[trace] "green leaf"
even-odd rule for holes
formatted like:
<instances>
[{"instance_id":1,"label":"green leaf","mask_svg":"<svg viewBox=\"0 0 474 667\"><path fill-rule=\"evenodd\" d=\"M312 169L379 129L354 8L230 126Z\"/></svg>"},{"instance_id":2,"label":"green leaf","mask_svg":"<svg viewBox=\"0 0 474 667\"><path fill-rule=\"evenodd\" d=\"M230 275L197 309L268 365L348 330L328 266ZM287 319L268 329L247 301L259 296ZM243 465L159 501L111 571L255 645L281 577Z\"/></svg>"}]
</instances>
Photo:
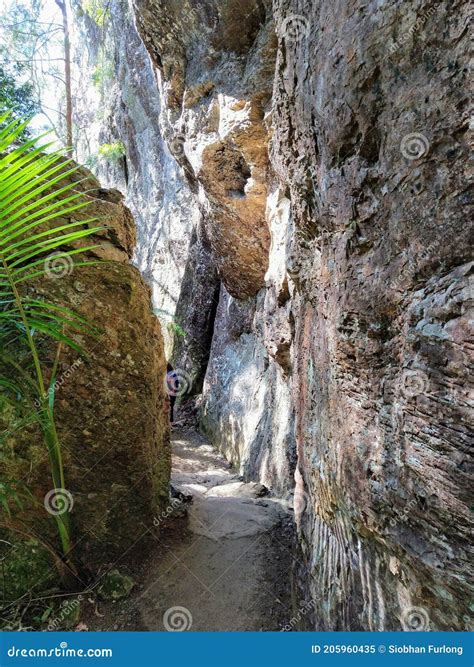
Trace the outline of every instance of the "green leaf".
<instances>
[{"instance_id":1,"label":"green leaf","mask_svg":"<svg viewBox=\"0 0 474 667\"><path fill-rule=\"evenodd\" d=\"M77 188L84 179L71 180L79 169L60 151L45 153L45 147L38 138L21 140L28 122L13 120L3 113L0 117L0 392L0 400L12 402L11 393L29 402L34 397L32 412L20 423L19 428L32 421L39 422L49 459L53 488L64 488L64 472L61 448L53 415L57 372L62 345L86 355L80 344L80 335L97 335L98 331L87 320L64 305L31 296L31 281L48 273L50 255L72 262L75 255L82 255L74 266L90 266L100 262L83 256L99 246L86 244L80 247L83 240L104 230L93 217L67 222L68 217L89 205L94 199ZM0 505L9 516L13 504L21 507L21 498L15 483L0 481ZM68 513L55 519L65 559L69 564L71 547ZM43 343L46 338L58 344L54 364L50 363L50 346L46 348ZM46 359L42 358L45 348L48 352ZM8 437L8 432L2 434L1 439Z\"/></svg>"}]
</instances>

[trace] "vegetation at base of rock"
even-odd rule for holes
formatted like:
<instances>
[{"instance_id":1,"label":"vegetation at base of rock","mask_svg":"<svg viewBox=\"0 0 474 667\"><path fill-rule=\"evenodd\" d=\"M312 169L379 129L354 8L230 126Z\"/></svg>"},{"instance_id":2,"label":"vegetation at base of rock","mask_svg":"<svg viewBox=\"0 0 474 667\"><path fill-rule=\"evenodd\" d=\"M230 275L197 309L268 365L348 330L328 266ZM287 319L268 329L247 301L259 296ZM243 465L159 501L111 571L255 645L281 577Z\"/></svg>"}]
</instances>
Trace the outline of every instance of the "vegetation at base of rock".
<instances>
[{"instance_id":1,"label":"vegetation at base of rock","mask_svg":"<svg viewBox=\"0 0 474 667\"><path fill-rule=\"evenodd\" d=\"M98 590L100 596L105 600L118 600L128 596L135 584L133 580L130 576L120 573L117 569L113 569L105 575L101 584Z\"/></svg>"},{"instance_id":2,"label":"vegetation at base of rock","mask_svg":"<svg viewBox=\"0 0 474 667\"><path fill-rule=\"evenodd\" d=\"M171 333L179 337L185 338L183 337L187 336L185 331L181 325L174 321L168 323L168 327Z\"/></svg>"},{"instance_id":3,"label":"vegetation at base of rock","mask_svg":"<svg viewBox=\"0 0 474 667\"><path fill-rule=\"evenodd\" d=\"M75 191L73 183L63 184L62 179L78 170L61 152L44 153L51 145L41 143L37 138L21 143L20 138L28 126L28 121L9 120L10 113L0 116L0 124L8 123L0 132L0 199L2 204L0 218L0 405L16 409L19 404L26 406L29 418L39 424L48 458L52 485L51 495L59 497L66 506L57 508L53 499L54 516L61 545L61 556L55 560L64 580L75 568L72 556L70 510L64 497L66 486L61 444L57 431L54 412L57 371L64 346L83 354L77 337L84 333L95 334L94 326L68 308L36 297L31 290L31 280L54 275L58 267L62 270L74 262L73 258L94 247L76 247L75 243L104 229L94 224L97 219L87 219L68 224L57 221L63 216L83 208L88 203L82 193ZM14 478L1 479L1 527L24 535L25 528L11 514L11 504L21 506L22 484ZM57 348L52 361L45 352L44 340L52 340ZM6 447L2 438L1 456L15 459L15 449ZM79 257L78 265L90 264Z\"/></svg>"},{"instance_id":4,"label":"vegetation at base of rock","mask_svg":"<svg viewBox=\"0 0 474 667\"><path fill-rule=\"evenodd\" d=\"M107 42L105 42L99 47L97 58L97 63L92 73L92 82L94 86L99 93L102 100L106 99L110 88L113 84L114 76L114 65L113 60L107 48Z\"/></svg>"},{"instance_id":5,"label":"vegetation at base of rock","mask_svg":"<svg viewBox=\"0 0 474 667\"><path fill-rule=\"evenodd\" d=\"M54 585L56 577L54 563L51 557L36 539L24 539L0 540L1 567L0 572L2 594L5 600L15 600L24 594L25 590L30 590L39 584L40 590L44 590Z\"/></svg>"},{"instance_id":6,"label":"vegetation at base of rock","mask_svg":"<svg viewBox=\"0 0 474 667\"><path fill-rule=\"evenodd\" d=\"M63 591L58 589L56 570L53 559L37 539L1 539L2 532L0 539L0 585L2 604L0 615L0 630L18 631L36 629L46 629L51 630L72 629L78 622L81 609L81 601L84 597L83 593L65 597Z\"/></svg>"}]
</instances>

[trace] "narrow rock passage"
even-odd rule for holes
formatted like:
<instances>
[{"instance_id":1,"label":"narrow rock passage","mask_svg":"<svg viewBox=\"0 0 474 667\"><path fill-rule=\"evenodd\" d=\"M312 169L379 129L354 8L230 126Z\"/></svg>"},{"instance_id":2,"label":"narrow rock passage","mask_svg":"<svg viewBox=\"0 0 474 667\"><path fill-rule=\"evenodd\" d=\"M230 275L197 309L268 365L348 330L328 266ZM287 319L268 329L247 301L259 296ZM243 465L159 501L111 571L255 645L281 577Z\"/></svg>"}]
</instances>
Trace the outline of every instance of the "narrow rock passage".
<instances>
[{"instance_id":1,"label":"narrow rock passage","mask_svg":"<svg viewBox=\"0 0 474 667\"><path fill-rule=\"evenodd\" d=\"M266 488L257 483L243 483L229 465L199 433L182 431L173 433L173 486L184 494L193 494L192 503L186 503L187 515L173 520L173 526L182 523L182 530L169 529L164 536L165 553L147 574L139 604L144 630L186 629L206 631L279 630L290 621L292 614L289 574L292 562L293 530L292 519L281 500L265 496Z\"/></svg>"}]
</instances>

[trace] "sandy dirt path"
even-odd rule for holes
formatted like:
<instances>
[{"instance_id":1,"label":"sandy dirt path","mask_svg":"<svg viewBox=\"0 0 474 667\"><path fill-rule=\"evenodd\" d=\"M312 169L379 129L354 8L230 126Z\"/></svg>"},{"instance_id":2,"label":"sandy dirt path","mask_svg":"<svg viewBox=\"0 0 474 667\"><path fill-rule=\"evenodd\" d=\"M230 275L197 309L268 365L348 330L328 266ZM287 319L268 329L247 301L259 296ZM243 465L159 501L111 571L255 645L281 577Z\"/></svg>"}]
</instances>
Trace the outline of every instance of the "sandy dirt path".
<instances>
[{"instance_id":1,"label":"sandy dirt path","mask_svg":"<svg viewBox=\"0 0 474 667\"><path fill-rule=\"evenodd\" d=\"M282 501L265 495L266 489L259 484L242 482L223 457L218 454L202 436L195 432L174 432L173 437L173 461L172 486L185 495L192 495L192 502L184 504L187 511L181 521L182 531L170 531L163 539L164 552L156 563L150 565L138 606L144 630L179 630L183 628L202 631L279 630L288 623L292 615L290 580L294 536L291 516Z\"/></svg>"}]
</instances>

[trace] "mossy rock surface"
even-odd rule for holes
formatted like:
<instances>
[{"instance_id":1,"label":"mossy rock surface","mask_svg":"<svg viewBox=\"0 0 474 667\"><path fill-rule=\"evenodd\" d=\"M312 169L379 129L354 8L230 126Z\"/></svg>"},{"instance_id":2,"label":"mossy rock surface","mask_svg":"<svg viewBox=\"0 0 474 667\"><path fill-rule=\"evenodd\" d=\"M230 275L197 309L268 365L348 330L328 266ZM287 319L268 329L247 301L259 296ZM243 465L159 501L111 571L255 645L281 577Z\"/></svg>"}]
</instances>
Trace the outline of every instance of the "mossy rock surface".
<instances>
[{"instance_id":1,"label":"mossy rock surface","mask_svg":"<svg viewBox=\"0 0 474 667\"><path fill-rule=\"evenodd\" d=\"M83 594L66 599L57 607L52 606L47 608L41 619L43 623L47 622L47 629L51 631L60 630L73 630L79 621L81 612L81 603L83 599Z\"/></svg>"},{"instance_id":2,"label":"mossy rock surface","mask_svg":"<svg viewBox=\"0 0 474 667\"><path fill-rule=\"evenodd\" d=\"M109 562L117 562L131 547L145 536L155 516L166 508L171 462L169 438L168 399L164 382L166 366L160 325L152 310L150 291L137 269L129 264L136 241L133 220L118 191L102 189L92 174L82 169L75 177L65 176L63 185L83 177L85 181L75 182L75 188L86 191L91 204L54 221L58 224L75 223L86 218L98 218L106 228L91 240L96 245L80 259L107 261L86 267L75 262L60 280L43 277L28 281L22 288L25 295L71 309L96 327L100 334L93 336L84 331L77 335L77 342L86 353L82 356L75 350L63 345L56 370L54 415L62 451L66 490L72 498L70 521L74 563L83 576L96 576ZM44 507L44 500L53 489L49 461L42 431L29 403L11 390L8 395L0 389L0 483L12 499L8 506L0 501L0 527L19 526L25 534L36 536L61 554L55 518ZM36 544L14 549L5 563L8 581L1 584L8 598L20 595L34 583L50 577L60 586L53 559ZM39 354L47 376L56 359L57 347L48 338L35 333ZM30 370L31 360L28 350L19 349L14 352L18 363ZM0 363L0 375L15 384L17 370L9 364L5 367ZM89 247L89 240L77 246Z\"/></svg>"},{"instance_id":3,"label":"mossy rock surface","mask_svg":"<svg viewBox=\"0 0 474 667\"><path fill-rule=\"evenodd\" d=\"M51 556L35 539L10 541L3 533L0 544L0 558L2 566L0 573L0 596L7 601L14 601L30 591L46 591L57 583L57 572Z\"/></svg>"},{"instance_id":4,"label":"mossy rock surface","mask_svg":"<svg viewBox=\"0 0 474 667\"><path fill-rule=\"evenodd\" d=\"M102 582L98 590L101 597L105 600L118 600L127 597L130 593L135 584L134 580L130 576L120 573L116 568L105 575Z\"/></svg>"}]
</instances>

